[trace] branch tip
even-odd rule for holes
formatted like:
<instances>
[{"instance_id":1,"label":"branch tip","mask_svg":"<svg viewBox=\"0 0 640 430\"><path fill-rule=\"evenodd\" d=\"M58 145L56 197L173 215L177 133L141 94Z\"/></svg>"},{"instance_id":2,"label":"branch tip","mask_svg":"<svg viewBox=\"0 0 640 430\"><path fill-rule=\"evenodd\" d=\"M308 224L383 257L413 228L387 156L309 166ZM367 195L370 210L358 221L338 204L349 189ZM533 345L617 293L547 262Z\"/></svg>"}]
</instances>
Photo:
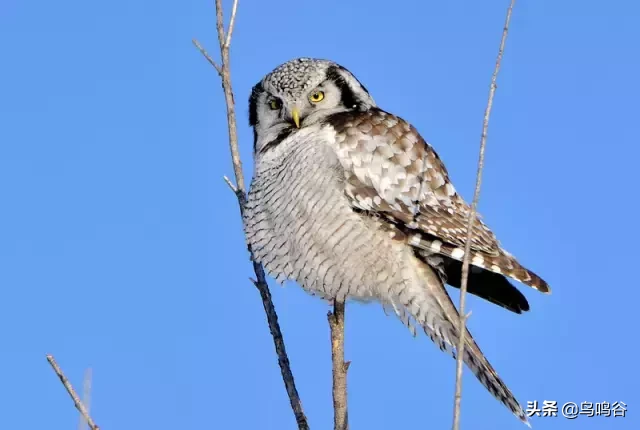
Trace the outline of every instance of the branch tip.
<instances>
[{"instance_id":1,"label":"branch tip","mask_svg":"<svg viewBox=\"0 0 640 430\"><path fill-rule=\"evenodd\" d=\"M226 49L230 48L231 39L235 23L235 20L237 9L238 0L234 0L230 19L229 28L228 28L226 37L225 42L223 47Z\"/></svg>"},{"instance_id":2,"label":"branch tip","mask_svg":"<svg viewBox=\"0 0 640 430\"><path fill-rule=\"evenodd\" d=\"M222 177L232 191L237 195L238 191L238 189L226 175Z\"/></svg>"},{"instance_id":3,"label":"branch tip","mask_svg":"<svg viewBox=\"0 0 640 430\"><path fill-rule=\"evenodd\" d=\"M82 415L88 424L91 430L99 430L99 427L95 423L88 413L87 409L79 397L69 381L54 358L51 354L47 354L46 357L47 360L65 388L72 399L76 408Z\"/></svg>"}]
</instances>

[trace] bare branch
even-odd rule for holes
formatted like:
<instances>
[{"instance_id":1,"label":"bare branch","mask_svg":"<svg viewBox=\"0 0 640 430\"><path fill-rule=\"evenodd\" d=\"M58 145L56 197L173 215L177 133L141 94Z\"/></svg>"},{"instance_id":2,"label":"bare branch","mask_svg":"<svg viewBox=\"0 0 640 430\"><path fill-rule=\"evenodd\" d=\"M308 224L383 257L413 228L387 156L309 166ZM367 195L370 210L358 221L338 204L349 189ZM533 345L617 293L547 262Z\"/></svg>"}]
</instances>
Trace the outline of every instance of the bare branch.
<instances>
[{"instance_id":1,"label":"bare branch","mask_svg":"<svg viewBox=\"0 0 640 430\"><path fill-rule=\"evenodd\" d=\"M99 430L99 428L91 418L87 409L80 399L75 391L69 381L64 374L52 355L47 355L46 357L51 366L58 377L66 389L73 401L75 406L82 415L89 425L92 430Z\"/></svg>"},{"instance_id":2,"label":"bare branch","mask_svg":"<svg viewBox=\"0 0 640 430\"><path fill-rule=\"evenodd\" d=\"M462 269L459 312L460 313L459 328L459 341L457 347L456 372L456 381L454 405L453 430L458 430L459 428L462 391L462 372L465 342L466 328L466 321L469 315L465 315L464 311L468 280L470 257L470 250L472 230L476 215L482 179L482 175L489 120L495 93L497 87L496 82L502 59L510 22L512 11L516 0L510 0L510 4L508 8L507 12L499 49L491 82L487 105L485 110L482 130L475 188L473 200L467 223L467 236L465 242L465 250Z\"/></svg>"},{"instance_id":3,"label":"bare branch","mask_svg":"<svg viewBox=\"0 0 640 430\"><path fill-rule=\"evenodd\" d=\"M218 64L216 63L208 53L200 44L196 39L192 39L192 42L196 47L213 67L215 68L219 75L222 75L222 70Z\"/></svg>"},{"instance_id":4,"label":"bare branch","mask_svg":"<svg viewBox=\"0 0 640 430\"><path fill-rule=\"evenodd\" d=\"M269 327L273 338L278 360L285 386L299 430L308 430L309 428L306 416L302 408L302 404L296 388L294 378L290 368L290 364L286 350L284 340L279 326L278 319L262 266L254 262L253 265L257 280L254 284L257 288L261 296Z\"/></svg>"},{"instance_id":5,"label":"bare branch","mask_svg":"<svg viewBox=\"0 0 640 430\"><path fill-rule=\"evenodd\" d=\"M347 374L350 362L344 362L344 339L345 303L337 300L334 301L334 311L327 314L331 335L332 364L333 368L333 395L334 417L334 430L348 430L347 387Z\"/></svg>"},{"instance_id":6,"label":"bare branch","mask_svg":"<svg viewBox=\"0 0 640 430\"><path fill-rule=\"evenodd\" d=\"M229 50L234 26L238 0L234 0L229 28L225 36L222 0L216 0L216 25L219 43L221 59L221 66L216 64L195 39L193 43L214 67L221 77L227 111L227 121L229 136L229 145L235 177L236 187L225 176L225 179L236 195L238 200L241 217L243 213L246 201L246 191L238 142L235 112L235 105L231 81ZM295 383L291 369L277 315L267 283L263 267L254 261L253 252L249 245L248 249L250 253L256 278L253 282L260 294L277 355L284 383L299 430L308 430L309 427Z\"/></svg>"},{"instance_id":7,"label":"bare branch","mask_svg":"<svg viewBox=\"0 0 640 430\"><path fill-rule=\"evenodd\" d=\"M216 24L220 48L222 67L222 71L221 76L227 110L227 120L229 135L229 144L237 187L239 192L240 190L244 196L245 190L245 185L241 159L239 151L235 113L235 104L231 82L231 76L229 54L230 40L229 44L225 44L225 39L223 17L222 0L215 0L216 10L216 16L217 20ZM244 206L244 201L241 201L241 210Z\"/></svg>"}]
</instances>

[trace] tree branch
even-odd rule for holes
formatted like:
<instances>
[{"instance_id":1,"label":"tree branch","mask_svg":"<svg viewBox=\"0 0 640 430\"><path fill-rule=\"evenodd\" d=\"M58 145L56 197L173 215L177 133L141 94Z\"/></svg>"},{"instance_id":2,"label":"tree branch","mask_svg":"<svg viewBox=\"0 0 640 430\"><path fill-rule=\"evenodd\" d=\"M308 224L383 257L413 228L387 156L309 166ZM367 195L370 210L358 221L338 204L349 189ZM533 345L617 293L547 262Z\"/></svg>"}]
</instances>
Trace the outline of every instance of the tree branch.
<instances>
[{"instance_id":1,"label":"tree branch","mask_svg":"<svg viewBox=\"0 0 640 430\"><path fill-rule=\"evenodd\" d=\"M216 70L221 78L227 110L227 121L229 136L229 145L234 171L236 185L234 186L228 178L224 179L234 192L238 200L241 217L246 203L246 191L238 142L235 112L235 105L231 81L229 50L236 16L238 0L234 0L231 13L229 27L225 35L222 0L215 0L216 14L216 23L221 59L220 66L213 60L194 38L193 43ZM260 293L268 324L274 343L284 383L299 430L308 430L309 426L295 384L277 315L267 283L263 267L254 261L253 253L250 245L248 249L250 253L256 278L254 284Z\"/></svg>"},{"instance_id":2,"label":"tree branch","mask_svg":"<svg viewBox=\"0 0 640 430\"><path fill-rule=\"evenodd\" d=\"M82 415L88 424L91 430L99 430L99 428L92 419L89 414L88 410L82 402L69 381L64 374L52 355L47 355L46 358L63 385L66 389L73 401L75 406Z\"/></svg>"},{"instance_id":3,"label":"tree branch","mask_svg":"<svg viewBox=\"0 0 640 430\"><path fill-rule=\"evenodd\" d=\"M334 301L334 311L327 314L331 335L331 341L333 376L333 396L334 418L334 430L348 430L347 387L347 374L350 362L344 362L344 339L345 303L337 300Z\"/></svg>"},{"instance_id":4,"label":"tree branch","mask_svg":"<svg viewBox=\"0 0 640 430\"><path fill-rule=\"evenodd\" d=\"M466 331L466 321L468 317L464 312L468 280L470 257L470 250L472 230L476 215L482 179L482 175L489 120L495 93L497 87L496 82L501 63L513 8L516 0L510 0L510 4L508 8L498 53L491 81L489 94L484 116L481 138L475 188L473 200L467 223L467 234L465 242L465 246L461 281L459 315L460 313L459 328L459 341L457 347L456 370L456 381L454 403L453 430L458 430L459 428L462 391L462 372Z\"/></svg>"}]
</instances>

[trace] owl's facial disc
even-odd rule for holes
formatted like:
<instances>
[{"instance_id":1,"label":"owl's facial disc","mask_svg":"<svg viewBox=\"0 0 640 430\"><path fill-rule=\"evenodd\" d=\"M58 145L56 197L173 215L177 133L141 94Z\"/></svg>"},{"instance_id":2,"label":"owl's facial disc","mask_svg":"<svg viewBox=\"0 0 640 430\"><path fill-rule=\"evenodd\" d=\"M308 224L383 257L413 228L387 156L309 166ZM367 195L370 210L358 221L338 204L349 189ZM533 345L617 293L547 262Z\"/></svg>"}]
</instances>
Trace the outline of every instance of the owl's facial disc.
<instances>
[{"instance_id":1,"label":"owl's facial disc","mask_svg":"<svg viewBox=\"0 0 640 430\"><path fill-rule=\"evenodd\" d=\"M285 134L321 122L336 113L354 110L364 111L375 106L375 102L361 83L345 68L331 61L308 58L297 58L279 66L261 80L253 89L249 102L249 121L254 130L256 148L263 146L277 139L282 139Z\"/></svg>"}]
</instances>

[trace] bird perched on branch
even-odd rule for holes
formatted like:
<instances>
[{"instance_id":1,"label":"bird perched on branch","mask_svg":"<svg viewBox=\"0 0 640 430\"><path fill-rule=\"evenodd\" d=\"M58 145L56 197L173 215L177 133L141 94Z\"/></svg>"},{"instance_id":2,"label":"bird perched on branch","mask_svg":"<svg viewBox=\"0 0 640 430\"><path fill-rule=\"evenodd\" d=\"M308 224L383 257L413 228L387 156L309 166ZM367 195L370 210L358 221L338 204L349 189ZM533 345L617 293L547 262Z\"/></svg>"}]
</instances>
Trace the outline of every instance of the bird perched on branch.
<instances>
[{"instance_id":1,"label":"bird perched on branch","mask_svg":"<svg viewBox=\"0 0 640 430\"><path fill-rule=\"evenodd\" d=\"M257 261L280 282L294 280L309 292L331 301L350 298L362 301L374 300L396 313L409 328L420 327L441 349L454 355L460 332L459 315L445 288L445 283L459 288L470 207L456 191L442 162L434 150L408 122L379 108L367 90L350 71L331 61L308 58L299 58L280 65L254 86L249 101L249 119L254 131L255 169L243 217L246 237ZM506 279L511 278L546 294L550 291L547 283L503 249L492 231L477 217L473 224L468 291L516 313L529 310L527 299ZM528 422L524 411L467 331L463 360L484 386L522 421Z\"/></svg>"}]
</instances>

